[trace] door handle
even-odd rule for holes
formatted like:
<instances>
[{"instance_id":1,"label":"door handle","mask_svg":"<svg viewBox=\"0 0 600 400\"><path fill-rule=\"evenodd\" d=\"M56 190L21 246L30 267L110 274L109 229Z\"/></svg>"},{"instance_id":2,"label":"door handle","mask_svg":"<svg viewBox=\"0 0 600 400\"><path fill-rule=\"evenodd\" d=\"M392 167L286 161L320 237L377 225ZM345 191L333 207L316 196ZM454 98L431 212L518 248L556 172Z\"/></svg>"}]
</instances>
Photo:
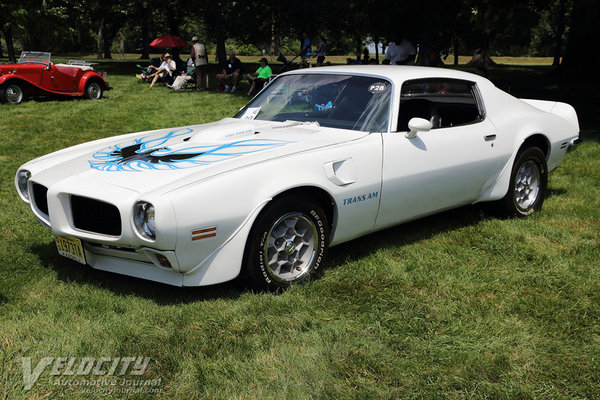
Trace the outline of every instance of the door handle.
<instances>
[{"instance_id":1,"label":"door handle","mask_svg":"<svg viewBox=\"0 0 600 400\"><path fill-rule=\"evenodd\" d=\"M491 141L496 139L496 134L490 134L485 136L484 135L484 140L487 141Z\"/></svg>"}]
</instances>

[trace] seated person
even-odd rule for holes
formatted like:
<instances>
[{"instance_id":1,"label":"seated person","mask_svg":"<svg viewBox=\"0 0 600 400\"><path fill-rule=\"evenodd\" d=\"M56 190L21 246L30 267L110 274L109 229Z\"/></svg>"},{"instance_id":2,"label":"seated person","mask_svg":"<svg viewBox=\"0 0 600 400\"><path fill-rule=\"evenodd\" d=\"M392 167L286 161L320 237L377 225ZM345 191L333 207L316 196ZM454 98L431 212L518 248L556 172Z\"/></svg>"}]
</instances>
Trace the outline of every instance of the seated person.
<instances>
[{"instance_id":1,"label":"seated person","mask_svg":"<svg viewBox=\"0 0 600 400\"><path fill-rule=\"evenodd\" d=\"M246 96L251 96L255 90L260 91L268 80L272 74L272 70L268 64L268 60L263 57L260 61L260 67L253 73L247 74L247 78L251 86Z\"/></svg>"},{"instance_id":2,"label":"seated person","mask_svg":"<svg viewBox=\"0 0 600 400\"><path fill-rule=\"evenodd\" d=\"M186 71L181 73L180 75L176 77L172 85L166 85L170 89L177 90L181 89L185 86L187 82L193 80L193 75L195 68L193 60L189 58L186 64Z\"/></svg>"},{"instance_id":3,"label":"seated person","mask_svg":"<svg viewBox=\"0 0 600 400\"><path fill-rule=\"evenodd\" d=\"M241 78L241 74L242 66L241 61L235 56L235 52L232 50L230 50L228 59L222 67L222 73L215 76L221 84L224 85L224 92L235 92L237 88L237 84Z\"/></svg>"},{"instance_id":4,"label":"seated person","mask_svg":"<svg viewBox=\"0 0 600 400\"><path fill-rule=\"evenodd\" d=\"M152 81L149 88L151 89L154 85L159 79L163 82L167 80L167 77L171 77L176 68L176 64L169 53L164 54L164 60L162 64L158 68L153 66L151 67L157 71L147 77L148 79L152 79Z\"/></svg>"}]
</instances>

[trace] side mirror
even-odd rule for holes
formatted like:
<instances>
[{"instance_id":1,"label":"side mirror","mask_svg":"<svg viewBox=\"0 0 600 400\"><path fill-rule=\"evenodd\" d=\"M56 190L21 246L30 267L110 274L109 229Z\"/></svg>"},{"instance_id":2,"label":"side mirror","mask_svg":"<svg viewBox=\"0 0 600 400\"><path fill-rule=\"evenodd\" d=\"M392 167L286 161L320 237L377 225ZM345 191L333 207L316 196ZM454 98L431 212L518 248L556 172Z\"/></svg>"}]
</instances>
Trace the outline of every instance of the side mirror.
<instances>
[{"instance_id":1,"label":"side mirror","mask_svg":"<svg viewBox=\"0 0 600 400\"><path fill-rule=\"evenodd\" d=\"M432 123L426 119L420 118L412 118L408 123L409 132L406 133L405 137L409 139L415 138L418 132L429 132L432 128Z\"/></svg>"}]
</instances>

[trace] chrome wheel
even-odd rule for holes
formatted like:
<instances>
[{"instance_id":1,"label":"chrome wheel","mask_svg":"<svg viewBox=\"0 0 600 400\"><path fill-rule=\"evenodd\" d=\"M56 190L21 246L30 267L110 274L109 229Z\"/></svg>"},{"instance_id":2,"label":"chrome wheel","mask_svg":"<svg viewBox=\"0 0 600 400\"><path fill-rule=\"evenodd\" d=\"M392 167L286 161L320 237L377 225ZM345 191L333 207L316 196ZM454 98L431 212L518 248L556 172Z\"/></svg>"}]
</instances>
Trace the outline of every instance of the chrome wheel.
<instances>
[{"instance_id":1,"label":"chrome wheel","mask_svg":"<svg viewBox=\"0 0 600 400\"><path fill-rule=\"evenodd\" d=\"M86 90L86 94L89 99L98 99L102 97L102 88L99 83L95 82L92 82L87 85Z\"/></svg>"},{"instance_id":2,"label":"chrome wheel","mask_svg":"<svg viewBox=\"0 0 600 400\"><path fill-rule=\"evenodd\" d=\"M529 160L522 164L518 170L515 176L514 194L517 207L522 210L527 210L536 202L540 188L540 170L537 164L533 160Z\"/></svg>"},{"instance_id":3,"label":"chrome wheel","mask_svg":"<svg viewBox=\"0 0 600 400\"><path fill-rule=\"evenodd\" d=\"M14 104L20 104L23 99L23 91L21 87L19 85L15 84L11 84L6 87L5 92L5 97L6 101L11 103Z\"/></svg>"},{"instance_id":4,"label":"chrome wheel","mask_svg":"<svg viewBox=\"0 0 600 400\"><path fill-rule=\"evenodd\" d=\"M292 282L300 279L310 270L315 258L318 237L317 228L313 221L300 212L291 212L284 215L274 223L268 233L264 246L264 263L267 268L267 273L275 280L279 282Z\"/></svg>"}]
</instances>

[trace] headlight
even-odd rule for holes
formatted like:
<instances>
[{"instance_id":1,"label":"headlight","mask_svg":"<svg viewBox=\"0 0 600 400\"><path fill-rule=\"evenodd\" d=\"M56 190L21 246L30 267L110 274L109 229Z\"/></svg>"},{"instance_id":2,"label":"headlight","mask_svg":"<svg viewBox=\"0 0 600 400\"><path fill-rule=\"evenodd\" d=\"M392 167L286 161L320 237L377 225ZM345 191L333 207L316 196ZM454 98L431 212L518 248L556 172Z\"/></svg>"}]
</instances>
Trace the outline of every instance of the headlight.
<instances>
[{"instance_id":1,"label":"headlight","mask_svg":"<svg viewBox=\"0 0 600 400\"><path fill-rule=\"evenodd\" d=\"M155 219L155 211L153 205L147 202L140 201L135 204L133 211L133 215L134 223L135 227L140 235L144 238L151 240L155 240L156 236Z\"/></svg>"},{"instance_id":2,"label":"headlight","mask_svg":"<svg viewBox=\"0 0 600 400\"><path fill-rule=\"evenodd\" d=\"M30 172L26 170L20 170L17 174L17 185L20 193L22 197L28 200L29 200L29 197L28 182L31 176Z\"/></svg>"}]
</instances>

